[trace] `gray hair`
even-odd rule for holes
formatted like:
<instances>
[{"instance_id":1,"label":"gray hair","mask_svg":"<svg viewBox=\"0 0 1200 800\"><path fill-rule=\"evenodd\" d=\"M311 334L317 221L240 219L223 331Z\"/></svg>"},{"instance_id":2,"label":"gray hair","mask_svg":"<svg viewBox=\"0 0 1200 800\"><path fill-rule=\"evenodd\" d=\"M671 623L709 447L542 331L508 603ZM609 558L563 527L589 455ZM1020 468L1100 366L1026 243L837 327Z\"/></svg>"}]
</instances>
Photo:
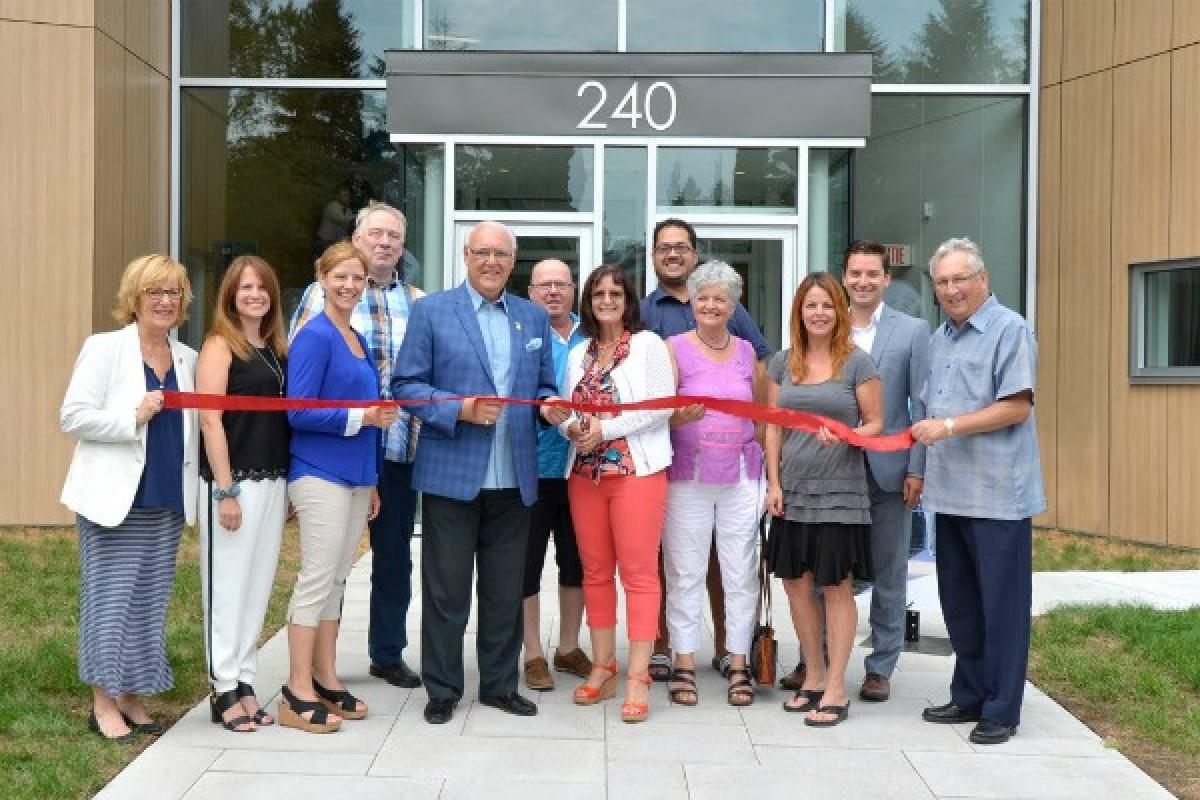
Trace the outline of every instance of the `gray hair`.
<instances>
[{"instance_id":1,"label":"gray hair","mask_svg":"<svg viewBox=\"0 0 1200 800\"><path fill-rule=\"evenodd\" d=\"M969 265L974 273L982 271L985 267L980 248L971 240L964 237L948 239L937 248L929 262L930 275L938 263L946 257L956 252L965 254Z\"/></svg>"},{"instance_id":2,"label":"gray hair","mask_svg":"<svg viewBox=\"0 0 1200 800\"><path fill-rule=\"evenodd\" d=\"M718 260L713 260L700 265L692 271L687 280L687 287L689 298L694 299L702 289L717 285L723 286L727 291L730 298L735 303L739 301L743 291L743 281L740 275L726 262Z\"/></svg>"},{"instance_id":3,"label":"gray hair","mask_svg":"<svg viewBox=\"0 0 1200 800\"><path fill-rule=\"evenodd\" d=\"M509 240L511 249L515 252L517 248L517 240L515 235L512 230L502 223L492 220L484 220L473 226L468 233L465 240L468 244L472 239L477 231L487 228L492 228L504 232Z\"/></svg>"},{"instance_id":4,"label":"gray hair","mask_svg":"<svg viewBox=\"0 0 1200 800\"><path fill-rule=\"evenodd\" d=\"M356 232L364 227L367 219L372 213L381 212L391 214L398 221L402 235L406 235L406 226L407 222L404 214L394 207L388 204L376 201L372 201L357 212L355 224L355 228Z\"/></svg>"}]
</instances>

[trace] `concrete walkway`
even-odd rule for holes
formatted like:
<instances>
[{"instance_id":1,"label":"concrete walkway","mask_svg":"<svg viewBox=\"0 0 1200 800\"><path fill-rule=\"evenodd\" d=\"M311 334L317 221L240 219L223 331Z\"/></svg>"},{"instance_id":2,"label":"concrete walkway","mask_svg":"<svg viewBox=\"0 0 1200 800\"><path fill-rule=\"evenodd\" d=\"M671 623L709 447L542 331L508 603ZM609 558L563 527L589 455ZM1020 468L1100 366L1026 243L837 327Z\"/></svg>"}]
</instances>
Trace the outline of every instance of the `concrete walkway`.
<instances>
[{"instance_id":1,"label":"concrete walkway","mask_svg":"<svg viewBox=\"0 0 1200 800\"><path fill-rule=\"evenodd\" d=\"M474 620L467 633L467 695L450 724L434 727L423 722L424 690L400 690L367 676L366 638L369 556L356 566L348 590L338 664L347 686L370 705L370 716L331 735L311 735L275 726L250 734L232 734L209 722L207 703L199 704L98 794L99 799L207 800L284 797L407 800L475 798L655 800L806 798L1170 798L1169 793L1036 688L1028 685L1019 735L1003 746L979 747L967 742L970 727L923 724L920 709L947 700L952 658L905 653L893 678L893 698L885 704L852 703L849 721L831 730L811 729L779 706L786 692L760 687L755 705L739 710L725 704L725 682L707 666L699 670L700 705L694 708L670 707L663 683L653 688L650 720L637 726L620 722L619 699L588 708L570 703L574 677L558 675L554 692L521 692L540 704L537 717L519 719L475 703ZM1167 609L1200 603L1200 571L1163 573L1068 573L1036 575L1034 604L1038 613L1065 602L1142 602ZM917 559L910 563L910 600L922 613L922 634L945 636L931 563ZM280 632L261 651L259 694L273 705L286 674L286 640ZM776 581L776 627L783 670L795 664L796 645L781 589ZM544 575L542 631L548 641L557 632L553 566ZM855 688L863 677L863 649L855 648L847 683ZM419 600L409 618L411 640L419 644ZM864 634L868 593L860 596L860 642ZM417 645L406 654L410 665L420 664Z\"/></svg>"}]
</instances>

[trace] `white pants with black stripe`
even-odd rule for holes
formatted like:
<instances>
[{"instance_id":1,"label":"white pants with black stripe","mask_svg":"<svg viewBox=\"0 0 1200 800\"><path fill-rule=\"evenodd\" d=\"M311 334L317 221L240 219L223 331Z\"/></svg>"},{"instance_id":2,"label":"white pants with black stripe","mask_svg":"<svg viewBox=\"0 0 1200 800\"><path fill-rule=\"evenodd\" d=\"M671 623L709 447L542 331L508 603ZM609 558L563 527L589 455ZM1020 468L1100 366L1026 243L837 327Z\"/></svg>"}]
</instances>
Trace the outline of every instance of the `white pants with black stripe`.
<instances>
[{"instance_id":1,"label":"white pants with black stripe","mask_svg":"<svg viewBox=\"0 0 1200 800\"><path fill-rule=\"evenodd\" d=\"M739 655L748 654L755 622L758 593L757 525L761 508L762 487L760 481L747 479L744 466L738 483L727 485L704 484L696 480L670 482L662 544L666 598L666 619L672 645L677 652L694 653L700 642L707 573L711 546L715 540L725 598L726 645L729 652Z\"/></svg>"},{"instance_id":2,"label":"white pants with black stripe","mask_svg":"<svg viewBox=\"0 0 1200 800\"><path fill-rule=\"evenodd\" d=\"M199 520L202 586L205 616L206 652L210 683L218 693L235 689L238 682L253 683L257 667L257 644L273 584L287 511L287 487L285 478L242 481L239 502L243 514L238 531L229 531L220 525L216 501L211 499L211 483L202 484Z\"/></svg>"}]
</instances>

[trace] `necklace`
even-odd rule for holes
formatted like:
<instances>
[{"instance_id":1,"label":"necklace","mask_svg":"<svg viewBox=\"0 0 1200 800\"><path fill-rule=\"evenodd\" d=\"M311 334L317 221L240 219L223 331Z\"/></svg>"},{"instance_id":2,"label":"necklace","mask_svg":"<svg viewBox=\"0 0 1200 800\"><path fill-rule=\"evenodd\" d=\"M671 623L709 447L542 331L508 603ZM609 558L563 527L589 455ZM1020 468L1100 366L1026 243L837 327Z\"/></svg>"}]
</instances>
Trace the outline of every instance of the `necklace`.
<instances>
[{"instance_id":1,"label":"necklace","mask_svg":"<svg viewBox=\"0 0 1200 800\"><path fill-rule=\"evenodd\" d=\"M707 341L701 334L698 328L696 330L696 335L699 341L709 348L715 351L722 351L728 348L732 337L730 333L726 330L726 338L723 344L719 346L713 344Z\"/></svg>"},{"instance_id":2,"label":"necklace","mask_svg":"<svg viewBox=\"0 0 1200 800\"><path fill-rule=\"evenodd\" d=\"M285 381L283 369L276 356L269 347L260 349L253 346L251 347L276 378L279 386L279 397L284 396L284 385ZM269 361L263 354L263 350L269 353L271 357Z\"/></svg>"}]
</instances>

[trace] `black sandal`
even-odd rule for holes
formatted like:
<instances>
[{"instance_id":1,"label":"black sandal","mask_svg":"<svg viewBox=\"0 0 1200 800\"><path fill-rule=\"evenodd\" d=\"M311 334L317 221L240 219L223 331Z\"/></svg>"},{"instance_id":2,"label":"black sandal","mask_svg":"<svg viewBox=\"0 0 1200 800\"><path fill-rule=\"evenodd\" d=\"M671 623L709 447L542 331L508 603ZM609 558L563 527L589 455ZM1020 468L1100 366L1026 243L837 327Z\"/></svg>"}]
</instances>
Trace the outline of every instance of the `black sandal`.
<instances>
[{"instance_id":1,"label":"black sandal","mask_svg":"<svg viewBox=\"0 0 1200 800\"><path fill-rule=\"evenodd\" d=\"M248 725L254 726L255 722L251 717L244 714L229 720L224 719L224 713L240 703L240 699L235 690L231 690L218 694L214 691L210 696L211 721L215 724L220 724L228 731L241 733L254 732L257 727L242 727Z\"/></svg>"},{"instance_id":2,"label":"black sandal","mask_svg":"<svg viewBox=\"0 0 1200 800\"><path fill-rule=\"evenodd\" d=\"M810 709L822 714L830 714L834 715L834 719L824 720L815 720L810 717L805 717L804 722L807 726L814 727L832 727L837 725L847 719L848 713L849 703L838 706L832 705L820 706L815 709Z\"/></svg>"},{"instance_id":3,"label":"black sandal","mask_svg":"<svg viewBox=\"0 0 1200 800\"><path fill-rule=\"evenodd\" d=\"M659 682L666 681L670 679L672 669L670 653L653 653L648 662L647 672L655 682Z\"/></svg>"},{"instance_id":4,"label":"black sandal","mask_svg":"<svg viewBox=\"0 0 1200 800\"><path fill-rule=\"evenodd\" d=\"M339 730L342 720L331 721L326 706L321 702L299 700L285 684L281 688L282 699L279 704L279 719L282 726L291 727L311 733L329 733ZM301 715L311 712L311 717L307 718Z\"/></svg>"},{"instance_id":5,"label":"black sandal","mask_svg":"<svg viewBox=\"0 0 1200 800\"><path fill-rule=\"evenodd\" d=\"M358 720L365 718L368 712L365 708L360 710L358 706L359 700L347 690L331 690L324 687L314 678L312 681L313 687L323 704L331 711L345 719Z\"/></svg>"},{"instance_id":6,"label":"black sandal","mask_svg":"<svg viewBox=\"0 0 1200 800\"><path fill-rule=\"evenodd\" d=\"M730 682L727 692L727 700L730 706L742 707L751 705L754 701L754 686L750 670L746 668L730 668L728 677Z\"/></svg>"},{"instance_id":7,"label":"black sandal","mask_svg":"<svg viewBox=\"0 0 1200 800\"><path fill-rule=\"evenodd\" d=\"M258 707L252 717L253 721L259 726L268 726L274 724L274 718L259 705L256 695L252 686L246 683L239 681L235 690L239 699L254 698L255 702Z\"/></svg>"},{"instance_id":8,"label":"black sandal","mask_svg":"<svg viewBox=\"0 0 1200 800\"><path fill-rule=\"evenodd\" d=\"M687 684L683 687L669 688L668 691L671 702L684 706L696 706L698 702L698 695L695 678L695 670L687 668L673 668L669 678L671 682ZM685 696L690 695L689 699L681 699L681 695Z\"/></svg>"},{"instance_id":9,"label":"black sandal","mask_svg":"<svg viewBox=\"0 0 1200 800\"><path fill-rule=\"evenodd\" d=\"M794 713L806 713L816 708L823 696L824 689L800 689L796 690L791 700L796 701L804 697L805 701L803 705L791 705L786 699L782 704L785 712Z\"/></svg>"}]
</instances>

